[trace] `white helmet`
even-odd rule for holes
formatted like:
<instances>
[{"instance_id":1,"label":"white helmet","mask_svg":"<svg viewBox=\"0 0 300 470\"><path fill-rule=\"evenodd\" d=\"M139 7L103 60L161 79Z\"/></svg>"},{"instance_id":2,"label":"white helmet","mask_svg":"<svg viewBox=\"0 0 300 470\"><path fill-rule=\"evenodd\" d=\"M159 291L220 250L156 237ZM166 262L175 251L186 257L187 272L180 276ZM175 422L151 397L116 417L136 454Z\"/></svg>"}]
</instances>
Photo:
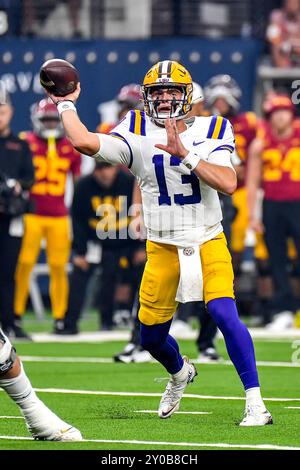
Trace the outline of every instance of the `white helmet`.
<instances>
[{"instance_id":1,"label":"white helmet","mask_svg":"<svg viewBox=\"0 0 300 470\"><path fill-rule=\"evenodd\" d=\"M192 101L192 105L196 104L203 101L204 99L203 89L202 88L198 83L194 82L193 83L193 90Z\"/></svg>"},{"instance_id":2,"label":"white helmet","mask_svg":"<svg viewBox=\"0 0 300 470\"><path fill-rule=\"evenodd\" d=\"M239 86L235 80L230 76L226 74L221 75L217 75L211 78L207 83L204 90L205 94L205 98L208 106L212 107L217 98L221 97L224 98L231 108L236 112L237 112L240 106L240 101L242 94L241 90Z\"/></svg>"}]
</instances>

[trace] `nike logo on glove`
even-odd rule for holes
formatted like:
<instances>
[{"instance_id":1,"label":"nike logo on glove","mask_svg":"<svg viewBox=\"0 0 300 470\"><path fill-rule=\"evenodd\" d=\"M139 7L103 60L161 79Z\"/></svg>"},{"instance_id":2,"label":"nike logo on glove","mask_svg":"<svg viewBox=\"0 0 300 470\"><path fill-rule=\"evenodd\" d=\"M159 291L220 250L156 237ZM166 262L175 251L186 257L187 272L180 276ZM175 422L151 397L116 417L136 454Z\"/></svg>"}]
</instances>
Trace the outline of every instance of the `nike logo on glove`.
<instances>
[{"instance_id":1,"label":"nike logo on glove","mask_svg":"<svg viewBox=\"0 0 300 470\"><path fill-rule=\"evenodd\" d=\"M197 146L205 142L206 141L195 142L194 140L193 145L193 146Z\"/></svg>"}]
</instances>

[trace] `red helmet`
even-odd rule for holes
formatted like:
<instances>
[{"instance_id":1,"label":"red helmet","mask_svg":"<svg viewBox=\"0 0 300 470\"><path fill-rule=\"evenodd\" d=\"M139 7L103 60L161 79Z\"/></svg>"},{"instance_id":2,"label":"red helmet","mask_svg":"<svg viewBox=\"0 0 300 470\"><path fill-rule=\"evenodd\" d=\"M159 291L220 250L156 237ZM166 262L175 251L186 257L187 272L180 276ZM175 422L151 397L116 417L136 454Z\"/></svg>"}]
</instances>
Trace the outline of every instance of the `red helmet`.
<instances>
[{"instance_id":1,"label":"red helmet","mask_svg":"<svg viewBox=\"0 0 300 470\"><path fill-rule=\"evenodd\" d=\"M273 94L269 93L271 94L266 98L264 103L263 104L263 110L267 117L268 116L273 112L280 109L285 109L290 110L294 115L295 113L295 107L292 101L289 96L281 94Z\"/></svg>"},{"instance_id":2,"label":"red helmet","mask_svg":"<svg viewBox=\"0 0 300 470\"><path fill-rule=\"evenodd\" d=\"M49 99L42 99L42 100L32 105L31 110L31 118L34 132L40 137L46 139L49 137L61 138L64 134L64 129L62 124L55 104Z\"/></svg>"},{"instance_id":3,"label":"red helmet","mask_svg":"<svg viewBox=\"0 0 300 470\"><path fill-rule=\"evenodd\" d=\"M117 97L117 101L119 102L122 107L128 107L134 109L142 109L142 96L141 89L140 85L133 83L122 87L119 92Z\"/></svg>"}]
</instances>

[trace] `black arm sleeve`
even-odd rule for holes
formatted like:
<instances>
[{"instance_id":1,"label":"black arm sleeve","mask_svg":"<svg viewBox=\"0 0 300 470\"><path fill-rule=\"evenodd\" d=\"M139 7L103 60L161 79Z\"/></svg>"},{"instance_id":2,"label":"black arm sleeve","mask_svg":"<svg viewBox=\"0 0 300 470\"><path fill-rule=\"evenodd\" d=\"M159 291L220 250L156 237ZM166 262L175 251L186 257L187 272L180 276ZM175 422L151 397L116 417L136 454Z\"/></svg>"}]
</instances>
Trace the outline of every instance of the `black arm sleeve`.
<instances>
[{"instance_id":1,"label":"black arm sleeve","mask_svg":"<svg viewBox=\"0 0 300 470\"><path fill-rule=\"evenodd\" d=\"M22 188L26 190L31 188L31 187L34 183L34 168L32 158L32 154L28 144L26 141L21 140L20 143L21 142L23 149L22 156L22 160L20 168L19 181L22 187Z\"/></svg>"},{"instance_id":2,"label":"black arm sleeve","mask_svg":"<svg viewBox=\"0 0 300 470\"><path fill-rule=\"evenodd\" d=\"M73 247L75 254L82 256L86 255L87 249L87 244L89 232L88 223L86 212L84 209L86 202L86 197L84 189L81 184L80 179L75 186L73 200L71 209L71 213L73 230Z\"/></svg>"}]
</instances>

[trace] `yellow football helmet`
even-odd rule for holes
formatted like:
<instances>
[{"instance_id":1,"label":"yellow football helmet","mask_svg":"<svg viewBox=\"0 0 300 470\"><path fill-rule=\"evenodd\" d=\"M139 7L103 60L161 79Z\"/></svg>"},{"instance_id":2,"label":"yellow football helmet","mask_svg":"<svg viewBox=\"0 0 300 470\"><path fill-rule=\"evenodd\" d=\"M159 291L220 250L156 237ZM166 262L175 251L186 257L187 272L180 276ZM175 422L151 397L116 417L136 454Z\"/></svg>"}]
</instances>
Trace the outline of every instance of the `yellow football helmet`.
<instances>
[{"instance_id":1,"label":"yellow football helmet","mask_svg":"<svg viewBox=\"0 0 300 470\"><path fill-rule=\"evenodd\" d=\"M190 111L192 102L193 88L192 79L190 74L185 67L177 62L169 60L165 60L157 63L149 70L145 76L142 87L145 113L158 122L164 123L164 120L169 117L177 119L181 119ZM170 113L159 113L157 109L159 103L166 100L152 99L152 94L153 90L159 88L168 88L175 87L182 90L182 96L180 100L176 99L169 100L171 103L171 109Z\"/></svg>"}]
</instances>

